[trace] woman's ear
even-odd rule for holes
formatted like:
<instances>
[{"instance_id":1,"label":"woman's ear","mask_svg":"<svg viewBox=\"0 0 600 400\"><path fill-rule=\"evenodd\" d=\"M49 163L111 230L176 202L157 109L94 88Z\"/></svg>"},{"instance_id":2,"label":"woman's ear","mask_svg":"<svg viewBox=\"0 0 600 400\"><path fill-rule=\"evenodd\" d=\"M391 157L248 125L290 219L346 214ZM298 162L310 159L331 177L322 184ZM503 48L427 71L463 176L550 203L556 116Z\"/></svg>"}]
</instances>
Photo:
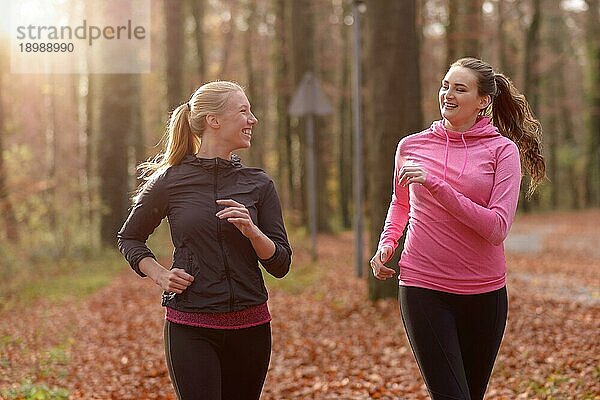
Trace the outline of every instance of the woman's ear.
<instances>
[{"instance_id":1,"label":"woman's ear","mask_svg":"<svg viewBox=\"0 0 600 400\"><path fill-rule=\"evenodd\" d=\"M481 97L480 102L480 110L484 110L492 103L490 94L485 96Z\"/></svg>"},{"instance_id":2,"label":"woman's ear","mask_svg":"<svg viewBox=\"0 0 600 400\"><path fill-rule=\"evenodd\" d=\"M209 126L215 129L219 128L220 126L217 116L213 114L209 114L205 116L206 120L206 121Z\"/></svg>"}]
</instances>

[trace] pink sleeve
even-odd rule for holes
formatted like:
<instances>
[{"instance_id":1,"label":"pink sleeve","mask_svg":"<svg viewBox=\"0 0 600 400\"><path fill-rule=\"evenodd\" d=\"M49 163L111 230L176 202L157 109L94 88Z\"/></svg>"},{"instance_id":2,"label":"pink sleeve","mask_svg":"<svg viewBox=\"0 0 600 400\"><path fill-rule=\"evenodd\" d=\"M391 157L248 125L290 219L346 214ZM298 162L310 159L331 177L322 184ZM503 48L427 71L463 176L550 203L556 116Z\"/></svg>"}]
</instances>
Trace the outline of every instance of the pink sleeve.
<instances>
[{"instance_id":1,"label":"pink sleeve","mask_svg":"<svg viewBox=\"0 0 600 400\"><path fill-rule=\"evenodd\" d=\"M479 234L493 245L499 245L506 239L516 211L519 194L521 175L520 161L517 146L512 144L501 149L497 161L494 182L488 206L479 205L457 191L446 182L428 173L424 185L438 202L452 215Z\"/></svg>"},{"instance_id":2,"label":"pink sleeve","mask_svg":"<svg viewBox=\"0 0 600 400\"><path fill-rule=\"evenodd\" d=\"M400 143L395 154L395 165L392 185L393 189L390 203L384 225L383 231L380 237L379 246L387 245L392 247L394 252L398 245L398 241L402 235L408 221L409 205L409 197L408 186L404 187L399 185L398 174L403 162L400 153Z\"/></svg>"}]
</instances>

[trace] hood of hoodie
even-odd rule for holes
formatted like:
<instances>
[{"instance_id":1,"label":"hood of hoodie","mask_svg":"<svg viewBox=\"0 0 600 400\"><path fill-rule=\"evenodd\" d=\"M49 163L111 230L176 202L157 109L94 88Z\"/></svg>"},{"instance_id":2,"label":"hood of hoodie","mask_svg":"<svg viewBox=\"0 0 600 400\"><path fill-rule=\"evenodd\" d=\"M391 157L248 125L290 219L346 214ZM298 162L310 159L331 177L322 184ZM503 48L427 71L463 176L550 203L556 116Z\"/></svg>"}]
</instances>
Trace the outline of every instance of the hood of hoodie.
<instances>
[{"instance_id":1,"label":"hood of hoodie","mask_svg":"<svg viewBox=\"0 0 600 400\"><path fill-rule=\"evenodd\" d=\"M464 153L464 161L458 179L460 179L465 170L468 163L468 147L467 142L469 141L501 136L500 132L498 130L491 122L491 118L487 116L479 116L473 126L464 132L458 132L447 129L444 125L444 120L440 120L433 122L430 129L433 135L444 139L446 143L445 147L444 164L444 181L447 177L448 155L450 142L458 141L463 143Z\"/></svg>"},{"instance_id":2,"label":"hood of hoodie","mask_svg":"<svg viewBox=\"0 0 600 400\"><path fill-rule=\"evenodd\" d=\"M479 116L473 126L464 132L458 132L447 129L444 125L444 120L434 121L431 126L431 131L434 135L446 139L447 137L449 141L475 140L476 139L494 137L501 135L497 128L491 123L491 118L487 116Z\"/></svg>"}]
</instances>

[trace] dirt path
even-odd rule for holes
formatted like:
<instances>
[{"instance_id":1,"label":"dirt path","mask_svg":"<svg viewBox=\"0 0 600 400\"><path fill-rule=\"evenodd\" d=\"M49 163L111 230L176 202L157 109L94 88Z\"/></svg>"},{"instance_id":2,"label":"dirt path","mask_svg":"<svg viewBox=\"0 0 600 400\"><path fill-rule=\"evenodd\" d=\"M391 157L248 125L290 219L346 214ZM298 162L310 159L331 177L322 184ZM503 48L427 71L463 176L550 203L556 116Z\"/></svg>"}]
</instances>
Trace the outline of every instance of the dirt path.
<instances>
[{"instance_id":1,"label":"dirt path","mask_svg":"<svg viewBox=\"0 0 600 400\"><path fill-rule=\"evenodd\" d=\"M600 399L600 301L600 258L595 252L600 212L521 218L515 224L513 241L521 235L527 243L535 236L538 243L524 249L508 245L510 309L508 327L488 392L488 399ZM271 290L270 306L273 316L273 355L263 395L263 399L425 399L426 393L402 329L397 303L394 299L372 303L366 300L366 283L353 275L351 234L319 237L320 268L323 273L303 291ZM131 271L125 271L111 284L82 303L58 306L44 303L2 316L1 332L0 390L19 385L26 379L68 389L72 399L174 399L163 360L162 339L163 312L158 302L159 290L150 282L136 278ZM300 265L307 255L296 248L295 262Z\"/></svg>"}]
</instances>

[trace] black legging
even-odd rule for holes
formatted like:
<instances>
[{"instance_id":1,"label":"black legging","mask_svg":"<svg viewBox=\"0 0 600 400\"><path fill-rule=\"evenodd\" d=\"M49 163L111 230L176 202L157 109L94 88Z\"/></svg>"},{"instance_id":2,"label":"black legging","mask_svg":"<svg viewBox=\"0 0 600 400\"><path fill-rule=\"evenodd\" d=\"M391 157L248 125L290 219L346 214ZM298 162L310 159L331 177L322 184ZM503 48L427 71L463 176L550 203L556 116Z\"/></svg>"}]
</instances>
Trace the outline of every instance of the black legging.
<instances>
[{"instance_id":1,"label":"black legging","mask_svg":"<svg viewBox=\"0 0 600 400\"><path fill-rule=\"evenodd\" d=\"M211 329L182 325L166 321L164 330L166 358L170 376L178 398L182 400L259 400L269 363L271 350L271 334L270 323L244 329L230 330Z\"/></svg>"},{"instance_id":2,"label":"black legging","mask_svg":"<svg viewBox=\"0 0 600 400\"><path fill-rule=\"evenodd\" d=\"M506 287L487 293L472 295L461 295L414 287L400 286L399 299L403 322L414 354L431 397L435 400L479 400L483 398L501 342L506 322L508 304Z\"/></svg>"}]
</instances>

